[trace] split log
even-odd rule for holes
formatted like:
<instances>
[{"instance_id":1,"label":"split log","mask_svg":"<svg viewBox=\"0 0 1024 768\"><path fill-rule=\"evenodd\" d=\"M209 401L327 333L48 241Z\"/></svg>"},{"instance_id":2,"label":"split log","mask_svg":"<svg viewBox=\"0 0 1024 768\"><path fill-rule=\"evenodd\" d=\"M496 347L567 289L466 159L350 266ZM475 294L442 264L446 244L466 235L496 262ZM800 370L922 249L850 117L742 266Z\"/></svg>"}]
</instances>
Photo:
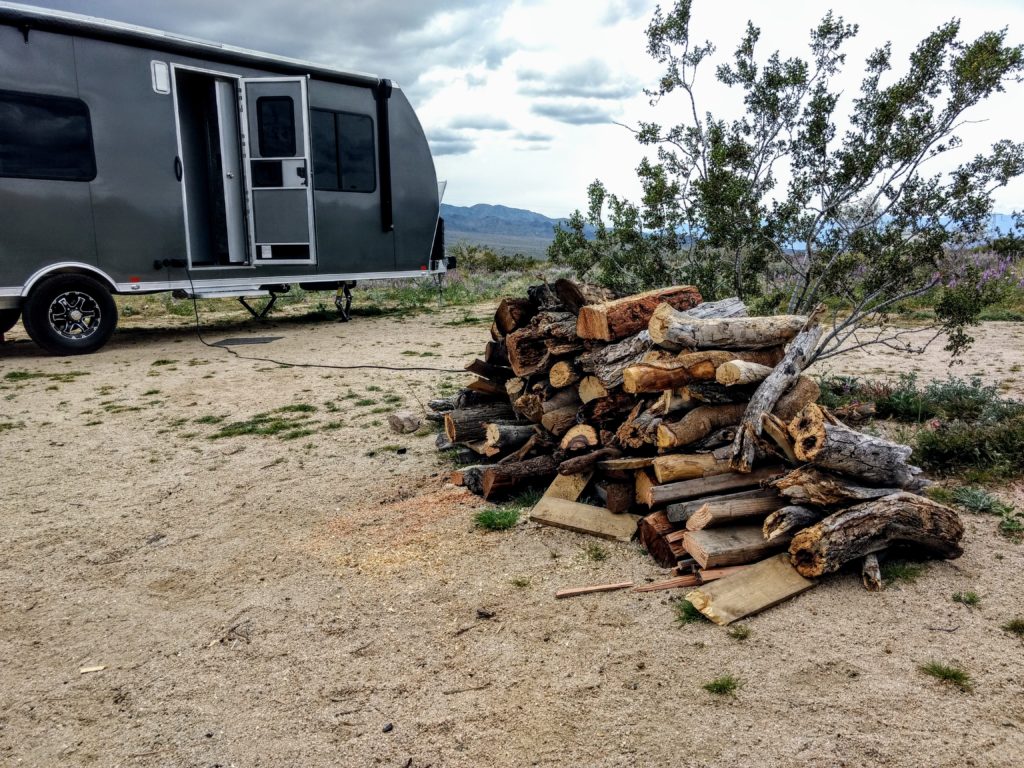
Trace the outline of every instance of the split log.
<instances>
[{"instance_id":1,"label":"split log","mask_svg":"<svg viewBox=\"0 0 1024 768\"><path fill-rule=\"evenodd\" d=\"M388 422L392 431L401 434L405 434L415 432L421 427L422 421L418 415L410 411L396 411L388 415Z\"/></svg>"},{"instance_id":2,"label":"split log","mask_svg":"<svg viewBox=\"0 0 1024 768\"><path fill-rule=\"evenodd\" d=\"M910 447L861 433L839 424L828 424L820 407L810 403L789 425L789 431L795 442L795 452L798 459L879 485L903 488L912 484L921 470L906 463L912 452Z\"/></svg>"},{"instance_id":3,"label":"split log","mask_svg":"<svg viewBox=\"0 0 1024 768\"><path fill-rule=\"evenodd\" d=\"M507 367L509 366L506 347L503 341L492 341L487 342L485 346L484 361L491 365Z\"/></svg>"},{"instance_id":4,"label":"split log","mask_svg":"<svg viewBox=\"0 0 1024 768\"><path fill-rule=\"evenodd\" d=\"M531 326L515 331L508 335L505 340L509 362L516 376L527 376L547 369L550 358L543 333L535 327Z\"/></svg>"},{"instance_id":5,"label":"split log","mask_svg":"<svg viewBox=\"0 0 1024 768\"><path fill-rule=\"evenodd\" d=\"M809 506L830 507L871 500L896 493L901 489L893 487L882 488L857 485L850 479L828 473L816 468L805 466L792 471L772 483L772 487L787 497L792 504Z\"/></svg>"},{"instance_id":6,"label":"split log","mask_svg":"<svg viewBox=\"0 0 1024 768\"><path fill-rule=\"evenodd\" d=\"M466 388L471 391L484 395L493 400L502 399L507 396L504 385L482 378L476 378L468 384Z\"/></svg>"},{"instance_id":7,"label":"split log","mask_svg":"<svg viewBox=\"0 0 1024 768\"><path fill-rule=\"evenodd\" d=\"M622 455L618 449L611 447L604 447L587 454L562 461L558 468L559 474L575 474L591 470L604 460L615 459Z\"/></svg>"},{"instance_id":8,"label":"split log","mask_svg":"<svg viewBox=\"0 0 1024 768\"><path fill-rule=\"evenodd\" d=\"M664 567L674 567L680 557L686 557L687 553L680 537L673 541L668 541L667 536L678 529L668 521L664 511L659 511L646 516L640 521L638 529L638 538L645 549L658 564Z\"/></svg>"},{"instance_id":9,"label":"split log","mask_svg":"<svg viewBox=\"0 0 1024 768\"><path fill-rule=\"evenodd\" d=\"M587 424L577 424L569 429L564 435L560 443L560 447L563 451L576 452L596 448L599 444L599 438L596 430L591 426Z\"/></svg>"},{"instance_id":10,"label":"split log","mask_svg":"<svg viewBox=\"0 0 1024 768\"><path fill-rule=\"evenodd\" d=\"M499 494L504 493L526 485L549 479L557 473L558 464L554 457L549 455L544 455L514 463L492 465L483 470L481 483L482 495L485 499L490 499Z\"/></svg>"},{"instance_id":11,"label":"split log","mask_svg":"<svg viewBox=\"0 0 1024 768\"><path fill-rule=\"evenodd\" d=\"M781 472L781 466L766 466L749 473L732 473L659 485L654 484L645 472L639 472L637 478L637 501L650 507L717 494L728 491L736 491L759 486L762 481L769 480Z\"/></svg>"},{"instance_id":12,"label":"split log","mask_svg":"<svg viewBox=\"0 0 1024 768\"><path fill-rule=\"evenodd\" d=\"M758 383L764 380L772 372L772 367L739 359L735 359L719 366L715 373L715 380L719 383L726 386L734 386Z\"/></svg>"},{"instance_id":13,"label":"split log","mask_svg":"<svg viewBox=\"0 0 1024 768\"><path fill-rule=\"evenodd\" d=\"M782 361L777 364L772 372L761 384L748 405L733 445L732 463L735 469L742 472L750 471L756 458L757 443L762 433L764 414L775 413L783 418L776 406L781 399L800 377L811 358L824 331L818 323L825 310L823 304L813 312L789 346Z\"/></svg>"},{"instance_id":14,"label":"split log","mask_svg":"<svg viewBox=\"0 0 1024 768\"><path fill-rule=\"evenodd\" d=\"M512 423L516 421L515 415L508 403L494 403L490 404L458 409L448 412L445 416L445 433L452 442L473 442L485 439L486 433L485 424L497 422L504 423Z\"/></svg>"},{"instance_id":15,"label":"split log","mask_svg":"<svg viewBox=\"0 0 1024 768\"><path fill-rule=\"evenodd\" d=\"M933 555L949 559L962 555L960 543L964 530L958 515L951 509L930 499L905 492L900 492L879 499L863 503L835 513L794 536L790 549L794 565L803 576L812 577L836 571L846 563L893 546L909 546Z\"/></svg>"},{"instance_id":16,"label":"split log","mask_svg":"<svg viewBox=\"0 0 1024 768\"><path fill-rule=\"evenodd\" d=\"M689 349L756 349L776 346L795 337L808 319L802 316L783 315L746 318L702 319L688 316L667 304L662 304L651 315L648 330L654 343L658 345L668 342Z\"/></svg>"},{"instance_id":17,"label":"split log","mask_svg":"<svg viewBox=\"0 0 1024 768\"><path fill-rule=\"evenodd\" d=\"M668 360L658 361L651 360L631 365L623 370L623 389L630 393L653 392L679 388L696 381L715 381L717 367L736 359L767 365L774 365L785 355L782 347L776 346L762 350L737 351L707 350L682 354Z\"/></svg>"},{"instance_id":18,"label":"split log","mask_svg":"<svg viewBox=\"0 0 1024 768\"><path fill-rule=\"evenodd\" d=\"M555 293L563 307L570 312L577 315L582 307L589 305L610 301L616 298L615 293L609 289L599 286L588 284L580 284L568 279L563 278L555 281L553 288Z\"/></svg>"},{"instance_id":19,"label":"split log","mask_svg":"<svg viewBox=\"0 0 1024 768\"><path fill-rule=\"evenodd\" d=\"M576 405L570 405L546 412L541 419L541 425L555 436L561 436L567 432L576 422L576 418L579 410Z\"/></svg>"},{"instance_id":20,"label":"split log","mask_svg":"<svg viewBox=\"0 0 1024 768\"><path fill-rule=\"evenodd\" d=\"M515 377L508 379L505 383L505 389L510 401L513 402L526 390L527 379L520 377Z\"/></svg>"},{"instance_id":21,"label":"split log","mask_svg":"<svg viewBox=\"0 0 1024 768\"><path fill-rule=\"evenodd\" d=\"M747 404L754 392L753 388L747 386L727 387L716 382L694 382L684 386L683 391L687 397L698 403L711 405L732 404Z\"/></svg>"},{"instance_id":22,"label":"split log","mask_svg":"<svg viewBox=\"0 0 1024 768\"><path fill-rule=\"evenodd\" d=\"M591 401L583 405L580 411L579 420L592 425L602 431L608 431L613 434L619 424L627 417L633 406L634 399L618 391L610 396Z\"/></svg>"},{"instance_id":23,"label":"split log","mask_svg":"<svg viewBox=\"0 0 1024 768\"><path fill-rule=\"evenodd\" d=\"M552 387L561 389L579 381L579 374L573 369L572 364L567 361L559 361L550 368L548 375L549 381Z\"/></svg>"},{"instance_id":24,"label":"split log","mask_svg":"<svg viewBox=\"0 0 1024 768\"><path fill-rule=\"evenodd\" d=\"M585 349L583 341L567 341L559 339L549 338L544 342L549 354L552 358L564 356L575 355L581 352Z\"/></svg>"},{"instance_id":25,"label":"split log","mask_svg":"<svg viewBox=\"0 0 1024 768\"><path fill-rule=\"evenodd\" d=\"M665 483L711 476L731 472L728 460L722 460L710 454L673 454L656 457L652 464L658 483Z\"/></svg>"},{"instance_id":26,"label":"split log","mask_svg":"<svg viewBox=\"0 0 1024 768\"><path fill-rule=\"evenodd\" d=\"M465 366L467 371L489 380L497 384L503 384L513 376L512 369L505 367L497 366L480 359L477 359Z\"/></svg>"},{"instance_id":27,"label":"split log","mask_svg":"<svg viewBox=\"0 0 1024 768\"><path fill-rule=\"evenodd\" d=\"M872 552L866 556L862 565L862 579L865 589L872 592L882 591L883 587L880 565L878 555Z\"/></svg>"},{"instance_id":28,"label":"split log","mask_svg":"<svg viewBox=\"0 0 1024 768\"><path fill-rule=\"evenodd\" d=\"M543 401L539 395L532 393L527 393L520 396L513 401L513 407L516 413L520 414L524 418L534 423L540 423L544 414L543 405Z\"/></svg>"},{"instance_id":29,"label":"split log","mask_svg":"<svg viewBox=\"0 0 1024 768\"><path fill-rule=\"evenodd\" d=\"M639 449L647 445L655 445L657 438L657 431L663 419L649 408L646 403L640 401L634 408L626 419L616 431L615 436L619 444L626 448Z\"/></svg>"},{"instance_id":30,"label":"split log","mask_svg":"<svg viewBox=\"0 0 1024 768\"><path fill-rule=\"evenodd\" d=\"M697 530L739 523L749 523L751 518L762 518L767 514L780 508L786 502L773 491L757 490L755 491L706 498L698 509L690 515L686 521L686 530ZM669 511L670 520L674 519Z\"/></svg>"},{"instance_id":31,"label":"split log","mask_svg":"<svg viewBox=\"0 0 1024 768\"><path fill-rule=\"evenodd\" d=\"M608 396L608 391L596 376L587 376L580 380L578 388L578 393L581 401L585 404L593 400L602 399Z\"/></svg>"},{"instance_id":32,"label":"split log","mask_svg":"<svg viewBox=\"0 0 1024 768\"><path fill-rule=\"evenodd\" d=\"M626 512L634 505L634 487L632 483L604 481L597 486L606 508L613 513L617 514Z\"/></svg>"},{"instance_id":33,"label":"split log","mask_svg":"<svg viewBox=\"0 0 1024 768\"><path fill-rule=\"evenodd\" d=\"M824 511L796 505L787 505L770 514L765 520L762 527L762 533L765 540L770 541L783 537L789 538L798 532L818 522L826 515Z\"/></svg>"},{"instance_id":34,"label":"split log","mask_svg":"<svg viewBox=\"0 0 1024 768\"><path fill-rule=\"evenodd\" d=\"M488 446L502 450L513 450L520 447L536 434L536 426L528 424L486 423L485 428L485 441Z\"/></svg>"},{"instance_id":35,"label":"split log","mask_svg":"<svg viewBox=\"0 0 1024 768\"><path fill-rule=\"evenodd\" d=\"M494 320L499 332L506 336L516 330L525 327L536 313L537 308L528 298L502 298L495 313Z\"/></svg>"},{"instance_id":36,"label":"split log","mask_svg":"<svg viewBox=\"0 0 1024 768\"><path fill-rule=\"evenodd\" d=\"M664 303L674 310L686 310L701 303L701 296L694 286L675 286L668 288L653 290L606 302L584 306L580 309L577 325L577 333L581 338L614 341L636 333L646 327L657 307Z\"/></svg>"},{"instance_id":37,"label":"split log","mask_svg":"<svg viewBox=\"0 0 1024 768\"><path fill-rule=\"evenodd\" d=\"M706 587L701 587L686 594L685 599L713 622L723 626L776 605L813 587L816 583L800 576L784 553L752 565L741 572L719 580Z\"/></svg>"},{"instance_id":38,"label":"split log","mask_svg":"<svg viewBox=\"0 0 1024 768\"><path fill-rule=\"evenodd\" d=\"M784 421L773 414L764 414L762 418L762 430L771 440L780 456L793 464L799 463L795 454L793 442L788 433L788 428Z\"/></svg>"},{"instance_id":39,"label":"split log","mask_svg":"<svg viewBox=\"0 0 1024 768\"><path fill-rule=\"evenodd\" d=\"M686 531L683 537L684 546L702 568L712 568L753 563L785 548L789 540L768 542L763 539L760 526L732 526L724 528L717 528L695 531Z\"/></svg>"}]
</instances>

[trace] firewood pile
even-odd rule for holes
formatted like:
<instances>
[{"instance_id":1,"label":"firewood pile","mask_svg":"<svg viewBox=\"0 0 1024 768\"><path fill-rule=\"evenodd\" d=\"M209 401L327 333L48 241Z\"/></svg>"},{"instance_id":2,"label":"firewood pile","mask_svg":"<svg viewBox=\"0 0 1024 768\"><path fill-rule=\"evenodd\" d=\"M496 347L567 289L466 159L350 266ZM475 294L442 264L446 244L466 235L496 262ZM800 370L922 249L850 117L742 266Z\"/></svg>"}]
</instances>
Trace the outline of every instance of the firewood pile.
<instances>
[{"instance_id":1,"label":"firewood pile","mask_svg":"<svg viewBox=\"0 0 1024 768\"><path fill-rule=\"evenodd\" d=\"M715 622L728 623L813 587L813 579L860 562L868 589L882 588L877 559L883 552L907 549L947 558L959 557L963 528L955 512L919 494L928 483L908 461L911 448L850 429L819 403L819 385L802 373L822 334L818 315L750 317L738 298L705 303L693 286L678 286L617 298L605 290L564 280L531 288L526 298L506 298L498 306L483 355L466 368L477 377L454 398L431 401L431 420L444 423L437 447L454 451L462 466L451 480L490 500L542 483L551 484L530 515L534 521L625 542L636 536L659 565L675 569L669 580L637 589L689 588L686 598ZM568 590L565 595L633 586L623 583Z\"/></svg>"}]
</instances>

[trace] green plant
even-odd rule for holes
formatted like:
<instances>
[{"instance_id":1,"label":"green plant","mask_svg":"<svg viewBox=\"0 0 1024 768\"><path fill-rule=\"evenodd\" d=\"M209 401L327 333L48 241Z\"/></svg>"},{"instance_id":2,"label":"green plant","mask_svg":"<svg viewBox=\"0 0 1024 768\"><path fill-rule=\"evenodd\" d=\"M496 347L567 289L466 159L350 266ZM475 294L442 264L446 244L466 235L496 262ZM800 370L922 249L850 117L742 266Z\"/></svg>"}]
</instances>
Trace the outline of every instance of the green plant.
<instances>
[{"instance_id":1,"label":"green plant","mask_svg":"<svg viewBox=\"0 0 1024 768\"><path fill-rule=\"evenodd\" d=\"M168 366L176 364L179 361L172 359L157 359L151 363L151 366L157 367L160 366Z\"/></svg>"},{"instance_id":2,"label":"green plant","mask_svg":"<svg viewBox=\"0 0 1024 768\"><path fill-rule=\"evenodd\" d=\"M923 673L955 687L963 691L970 691L972 687L972 682L968 673L960 667L949 665L935 661L931 661L920 666L919 670Z\"/></svg>"},{"instance_id":3,"label":"green plant","mask_svg":"<svg viewBox=\"0 0 1024 768\"><path fill-rule=\"evenodd\" d=\"M751 630L748 625L738 624L732 626L728 631L729 636L737 640L742 641L748 639L751 634Z\"/></svg>"},{"instance_id":4,"label":"green plant","mask_svg":"<svg viewBox=\"0 0 1024 768\"><path fill-rule=\"evenodd\" d=\"M1024 638L1024 618L1017 617L1008 621L1001 626L1001 629L1005 631L1018 636Z\"/></svg>"},{"instance_id":5,"label":"green plant","mask_svg":"<svg viewBox=\"0 0 1024 768\"><path fill-rule=\"evenodd\" d=\"M953 489L951 493L951 501L972 512L980 514L1003 515L1013 509L982 488L970 486L960 486Z\"/></svg>"},{"instance_id":6,"label":"green plant","mask_svg":"<svg viewBox=\"0 0 1024 768\"><path fill-rule=\"evenodd\" d=\"M597 562L601 562L607 560L610 555L609 550L596 542L592 542L587 544L584 550L586 557L592 561Z\"/></svg>"},{"instance_id":7,"label":"green plant","mask_svg":"<svg viewBox=\"0 0 1024 768\"><path fill-rule=\"evenodd\" d=\"M530 579L523 577L516 577L511 580L511 584L515 587L520 588L525 588L530 586Z\"/></svg>"},{"instance_id":8,"label":"green plant","mask_svg":"<svg viewBox=\"0 0 1024 768\"><path fill-rule=\"evenodd\" d=\"M913 583L925 573L927 569L926 564L900 560L885 560L881 565L881 571L883 582L894 583L900 582Z\"/></svg>"},{"instance_id":9,"label":"green plant","mask_svg":"<svg viewBox=\"0 0 1024 768\"><path fill-rule=\"evenodd\" d=\"M200 424L209 424L211 425L221 423L225 417L221 416L210 415L206 415L198 418L194 420L195 423Z\"/></svg>"},{"instance_id":10,"label":"green plant","mask_svg":"<svg viewBox=\"0 0 1024 768\"><path fill-rule=\"evenodd\" d=\"M474 519L477 526L491 531L501 531L509 529L516 525L520 518L520 513L518 509L498 508L491 508L480 511L476 514Z\"/></svg>"},{"instance_id":11,"label":"green plant","mask_svg":"<svg viewBox=\"0 0 1024 768\"><path fill-rule=\"evenodd\" d=\"M707 619L692 603L685 599L681 599L676 601L674 605L676 621L680 626L698 622L706 621Z\"/></svg>"},{"instance_id":12,"label":"green plant","mask_svg":"<svg viewBox=\"0 0 1024 768\"><path fill-rule=\"evenodd\" d=\"M743 684L738 679L731 675L723 675L701 686L704 690L717 695L735 695L735 691Z\"/></svg>"},{"instance_id":13,"label":"green plant","mask_svg":"<svg viewBox=\"0 0 1024 768\"><path fill-rule=\"evenodd\" d=\"M368 406L375 405L377 401L373 399L367 398L359 398L352 404L357 407L364 407Z\"/></svg>"},{"instance_id":14,"label":"green plant","mask_svg":"<svg viewBox=\"0 0 1024 768\"><path fill-rule=\"evenodd\" d=\"M981 600L980 596L976 592L970 591L965 592L957 592L953 594L952 599L955 602L971 607L975 607L979 605Z\"/></svg>"}]
</instances>

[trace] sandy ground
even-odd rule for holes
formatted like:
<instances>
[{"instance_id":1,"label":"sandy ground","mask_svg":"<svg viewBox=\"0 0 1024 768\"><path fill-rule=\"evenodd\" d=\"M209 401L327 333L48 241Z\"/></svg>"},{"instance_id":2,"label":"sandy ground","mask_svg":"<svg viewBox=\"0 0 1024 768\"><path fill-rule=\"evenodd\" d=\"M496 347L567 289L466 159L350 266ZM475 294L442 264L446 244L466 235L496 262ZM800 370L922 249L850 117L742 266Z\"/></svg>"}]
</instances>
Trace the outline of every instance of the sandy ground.
<instances>
[{"instance_id":1,"label":"sandy ground","mask_svg":"<svg viewBox=\"0 0 1024 768\"><path fill-rule=\"evenodd\" d=\"M997 536L992 518L967 516L964 557L931 565L922 579L869 595L853 573L829 578L805 595L749 620L750 638L739 642L713 624L675 625L670 593L610 593L555 602L556 588L665 575L634 545L602 543L607 559L588 558L586 537L525 522L506 533L483 533L471 524L480 501L444 483L446 473L429 436L393 436L386 428L386 397L414 410L458 375L279 367L203 346L187 328L120 331L100 354L75 360L44 357L18 327L0 349L0 660L0 764L7 766L709 766L1020 766L1024 747L1024 644L998 627L1024 611L1024 548ZM414 317L300 324L244 322L209 333L210 338L278 336L272 343L234 347L242 354L338 365L373 363L461 368L486 341L486 324L464 324L461 309ZM958 375L979 371L1020 395L1024 326L991 323ZM254 435L209 439L222 424L302 403L318 410L290 413L313 433L291 439ZM847 371L873 374L905 367L944 377L941 355L913 361L873 353L843 361ZM950 688L917 671L929 659L963 665L975 682L970 694ZM701 685L725 673L743 681L735 697L713 696ZM977 609L951 602L959 589L982 595Z\"/></svg>"}]
</instances>

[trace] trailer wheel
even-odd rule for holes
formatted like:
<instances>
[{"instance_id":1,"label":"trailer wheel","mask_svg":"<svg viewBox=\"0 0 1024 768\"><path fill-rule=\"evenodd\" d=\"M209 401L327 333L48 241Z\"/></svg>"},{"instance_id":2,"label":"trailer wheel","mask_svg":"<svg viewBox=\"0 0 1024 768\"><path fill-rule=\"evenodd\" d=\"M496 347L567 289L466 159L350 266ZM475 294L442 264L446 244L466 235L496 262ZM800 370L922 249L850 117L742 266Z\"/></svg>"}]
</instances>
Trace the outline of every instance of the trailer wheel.
<instances>
[{"instance_id":1,"label":"trailer wheel","mask_svg":"<svg viewBox=\"0 0 1024 768\"><path fill-rule=\"evenodd\" d=\"M21 314L21 310L17 308L11 309L0 309L0 337L12 329L17 322Z\"/></svg>"},{"instance_id":2,"label":"trailer wheel","mask_svg":"<svg viewBox=\"0 0 1024 768\"><path fill-rule=\"evenodd\" d=\"M32 291L24 305L23 320L27 333L40 347L55 355L87 354L99 350L109 339L117 324L117 309L110 292L104 284L86 275L69 274L52 277L43 281Z\"/></svg>"}]
</instances>

